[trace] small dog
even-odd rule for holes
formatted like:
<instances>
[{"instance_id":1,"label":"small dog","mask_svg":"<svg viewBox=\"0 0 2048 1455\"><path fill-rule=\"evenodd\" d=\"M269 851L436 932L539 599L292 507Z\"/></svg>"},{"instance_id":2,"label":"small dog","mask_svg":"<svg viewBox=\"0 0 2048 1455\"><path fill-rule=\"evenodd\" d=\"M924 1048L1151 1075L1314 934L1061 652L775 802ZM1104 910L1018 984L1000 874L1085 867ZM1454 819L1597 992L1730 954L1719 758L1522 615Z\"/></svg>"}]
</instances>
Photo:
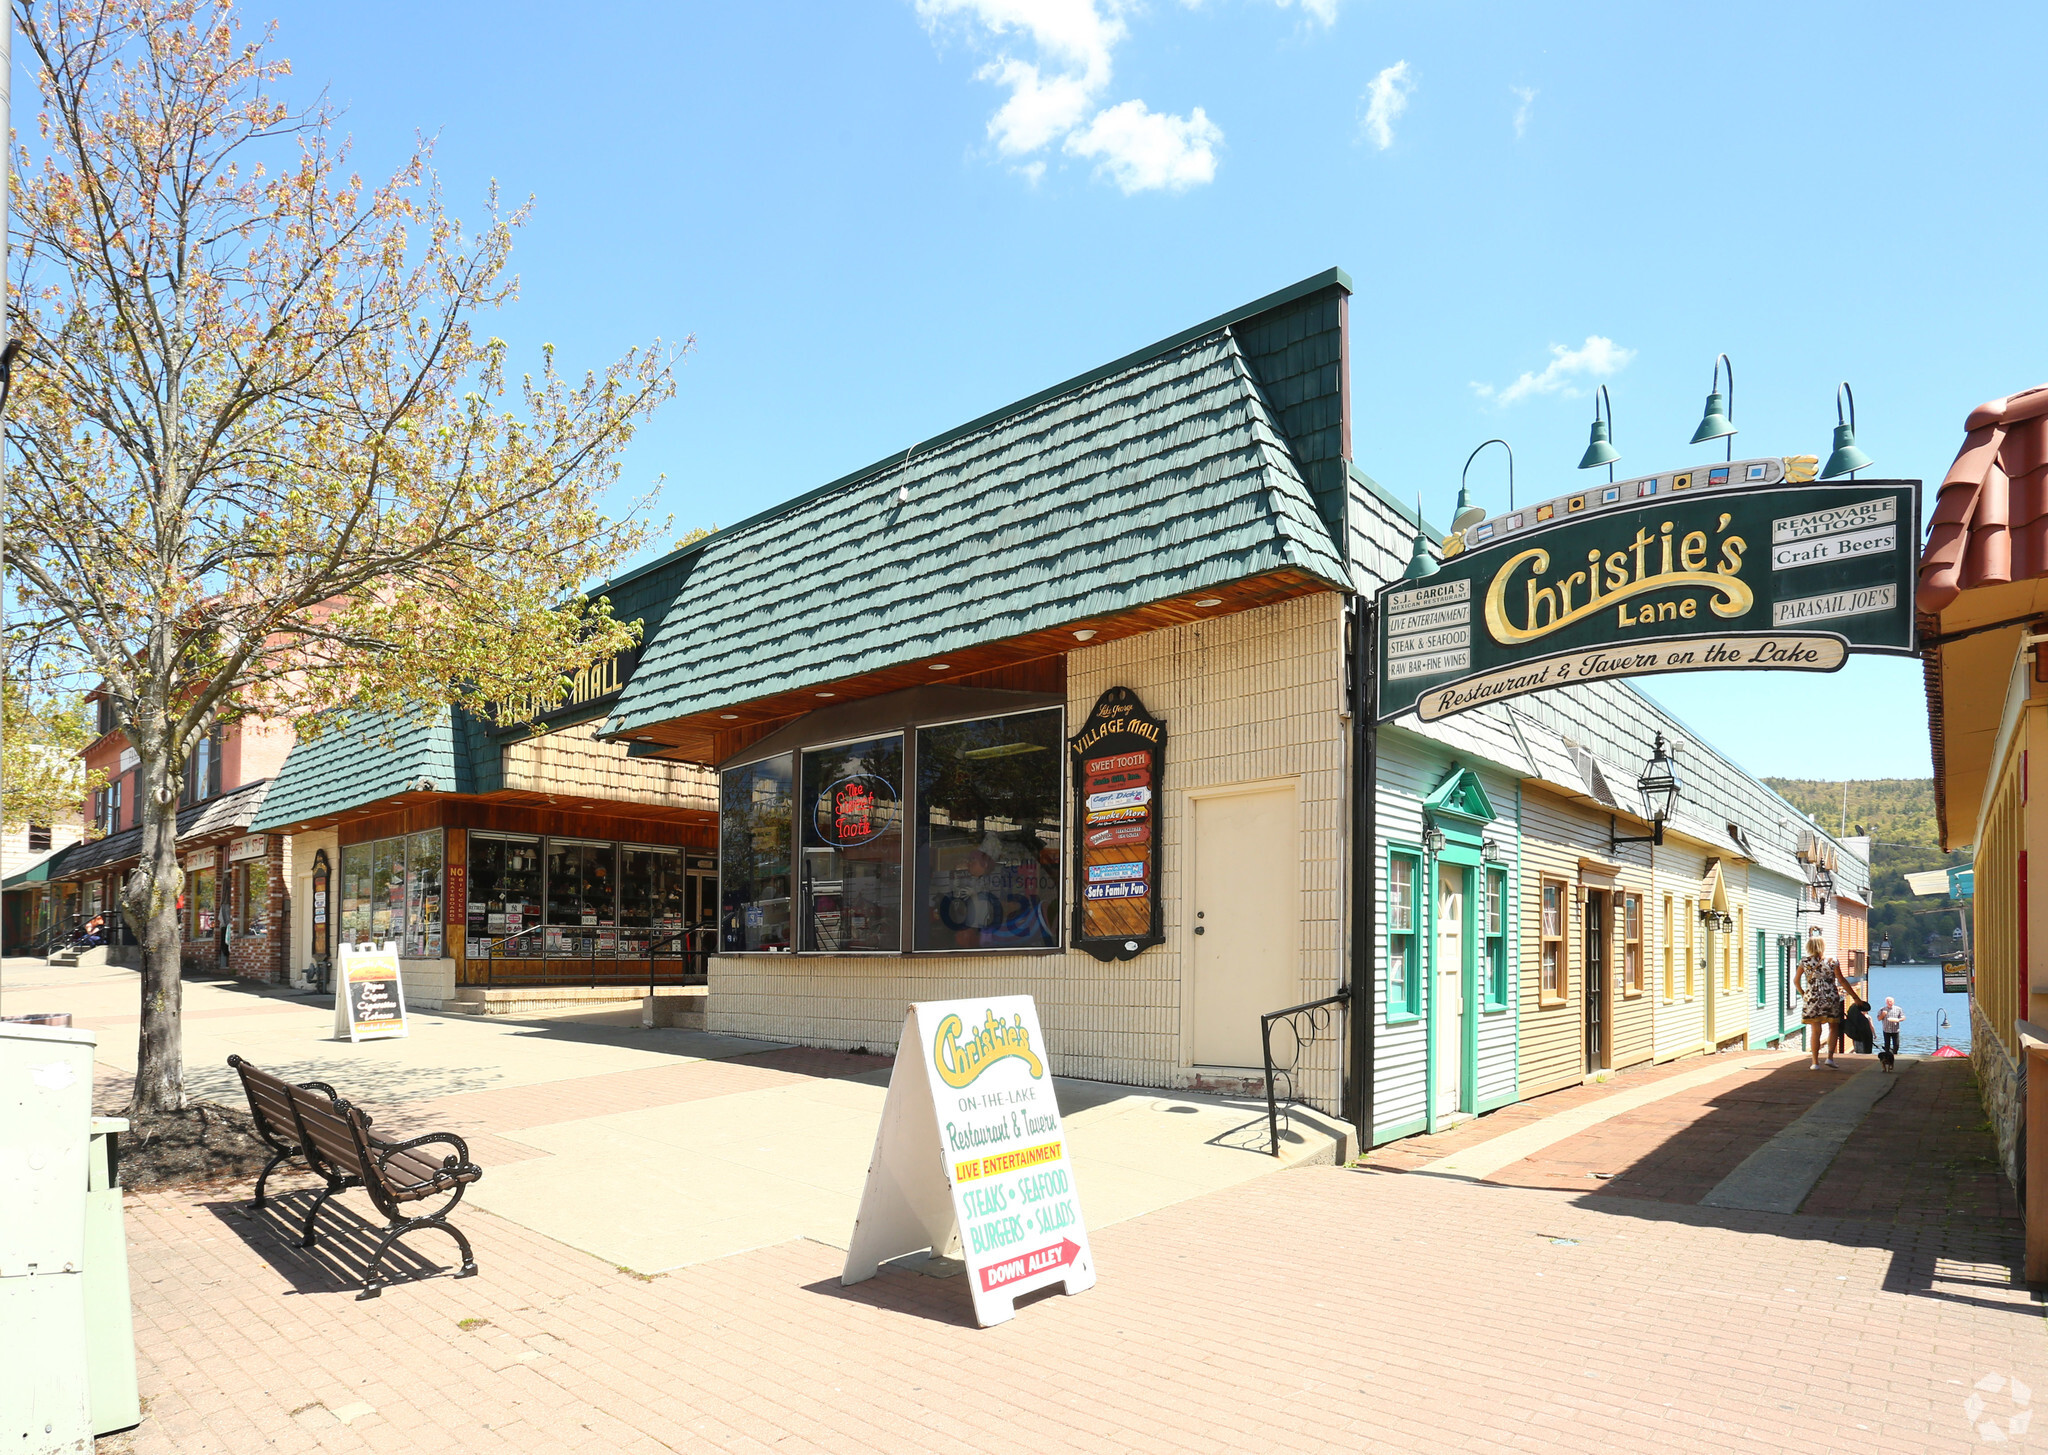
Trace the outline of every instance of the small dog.
<instances>
[{"instance_id":1,"label":"small dog","mask_svg":"<svg viewBox=\"0 0 2048 1455\"><path fill-rule=\"evenodd\" d=\"M1893 1073L1895 1054L1891 1050L1881 1049L1877 1052L1882 1072L1887 1073Z\"/></svg>"}]
</instances>

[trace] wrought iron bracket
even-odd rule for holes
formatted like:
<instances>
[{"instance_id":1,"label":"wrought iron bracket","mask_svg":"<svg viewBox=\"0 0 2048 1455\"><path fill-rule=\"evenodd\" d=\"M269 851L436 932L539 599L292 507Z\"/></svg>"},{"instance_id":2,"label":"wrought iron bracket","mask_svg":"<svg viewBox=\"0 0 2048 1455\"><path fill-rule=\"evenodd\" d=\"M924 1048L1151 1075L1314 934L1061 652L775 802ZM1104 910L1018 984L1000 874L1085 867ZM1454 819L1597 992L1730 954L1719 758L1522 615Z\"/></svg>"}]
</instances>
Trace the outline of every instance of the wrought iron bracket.
<instances>
[{"instance_id":1,"label":"wrought iron bracket","mask_svg":"<svg viewBox=\"0 0 2048 1455\"><path fill-rule=\"evenodd\" d=\"M1660 819L1651 819L1652 833L1648 835L1636 836L1621 836L1617 835L1618 817L1610 814L1610 853L1626 844L1645 843L1660 847L1663 842L1664 821Z\"/></svg>"}]
</instances>

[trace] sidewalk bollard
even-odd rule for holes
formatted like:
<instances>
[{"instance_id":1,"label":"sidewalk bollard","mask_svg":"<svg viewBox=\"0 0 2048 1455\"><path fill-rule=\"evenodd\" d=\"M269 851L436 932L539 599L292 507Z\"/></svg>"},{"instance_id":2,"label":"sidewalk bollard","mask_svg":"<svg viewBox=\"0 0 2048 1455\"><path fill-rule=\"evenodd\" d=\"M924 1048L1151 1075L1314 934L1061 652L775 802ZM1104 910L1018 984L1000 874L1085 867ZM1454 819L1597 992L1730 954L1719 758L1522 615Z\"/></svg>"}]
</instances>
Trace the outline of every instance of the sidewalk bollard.
<instances>
[{"instance_id":1,"label":"sidewalk bollard","mask_svg":"<svg viewBox=\"0 0 2048 1455\"><path fill-rule=\"evenodd\" d=\"M85 1215L84 1290L87 1349L87 1380L93 1433L98 1436L133 1427L140 1421L132 1306L118 1157L119 1135L130 1127L126 1119L92 1118Z\"/></svg>"}]
</instances>

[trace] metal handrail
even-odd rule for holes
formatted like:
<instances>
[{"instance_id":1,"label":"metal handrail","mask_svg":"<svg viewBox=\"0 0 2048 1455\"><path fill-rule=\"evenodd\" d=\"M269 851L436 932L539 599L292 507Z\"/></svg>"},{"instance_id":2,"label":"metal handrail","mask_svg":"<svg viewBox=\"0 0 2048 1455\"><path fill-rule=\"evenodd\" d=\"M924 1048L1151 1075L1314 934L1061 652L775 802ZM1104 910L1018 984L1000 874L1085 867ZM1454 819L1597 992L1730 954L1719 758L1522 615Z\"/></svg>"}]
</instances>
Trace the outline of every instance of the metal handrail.
<instances>
[{"instance_id":1,"label":"metal handrail","mask_svg":"<svg viewBox=\"0 0 2048 1455\"><path fill-rule=\"evenodd\" d=\"M1335 1006L1347 1006L1352 992L1346 985L1330 996L1261 1015L1261 1033L1269 1127L1270 1154L1277 1158L1280 1153L1280 1105L1282 1100L1314 1105L1296 1093L1295 1076L1302 1051L1331 1032ZM1280 1021L1290 1021L1294 1050L1284 1066L1275 1063L1273 1048L1273 1028ZM1278 1081L1284 1077L1287 1083L1287 1094L1283 1099L1278 1092Z\"/></svg>"}]
</instances>

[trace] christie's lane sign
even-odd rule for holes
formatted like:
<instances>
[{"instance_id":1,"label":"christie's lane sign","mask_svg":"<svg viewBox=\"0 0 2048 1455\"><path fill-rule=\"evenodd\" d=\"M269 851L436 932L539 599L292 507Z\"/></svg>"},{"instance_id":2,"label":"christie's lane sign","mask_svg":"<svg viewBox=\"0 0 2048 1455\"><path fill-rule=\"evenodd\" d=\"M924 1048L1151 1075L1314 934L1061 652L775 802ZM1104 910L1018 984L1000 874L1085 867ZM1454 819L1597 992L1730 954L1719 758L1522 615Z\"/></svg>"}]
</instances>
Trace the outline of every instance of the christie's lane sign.
<instances>
[{"instance_id":1,"label":"christie's lane sign","mask_svg":"<svg viewBox=\"0 0 2048 1455\"><path fill-rule=\"evenodd\" d=\"M1576 681L1677 672L1737 669L1837 670L1851 652L1914 653L1913 576L1917 542L1919 481L1848 481L1729 490L1689 497L1672 493L1557 521L1449 559L1431 578L1393 583L1378 594L1380 720L1414 710L1424 721Z\"/></svg>"}]
</instances>

